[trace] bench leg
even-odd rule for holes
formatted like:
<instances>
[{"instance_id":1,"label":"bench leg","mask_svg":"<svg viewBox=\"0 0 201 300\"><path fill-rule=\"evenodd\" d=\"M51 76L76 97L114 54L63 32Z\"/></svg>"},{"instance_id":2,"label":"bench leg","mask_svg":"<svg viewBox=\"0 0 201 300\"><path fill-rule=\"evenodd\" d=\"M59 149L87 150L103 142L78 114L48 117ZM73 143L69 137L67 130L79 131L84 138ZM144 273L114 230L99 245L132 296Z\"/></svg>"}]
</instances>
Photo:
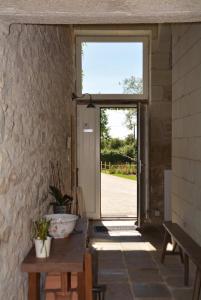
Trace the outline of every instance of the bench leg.
<instances>
[{"instance_id":1,"label":"bench leg","mask_svg":"<svg viewBox=\"0 0 201 300\"><path fill-rule=\"evenodd\" d=\"M167 246L170 240L170 236L168 232L166 230L165 232L163 244L161 259L161 263L163 264L165 259L165 257Z\"/></svg>"},{"instance_id":2,"label":"bench leg","mask_svg":"<svg viewBox=\"0 0 201 300\"><path fill-rule=\"evenodd\" d=\"M184 285L187 286L189 285L189 258L187 254L184 254Z\"/></svg>"},{"instance_id":3,"label":"bench leg","mask_svg":"<svg viewBox=\"0 0 201 300\"><path fill-rule=\"evenodd\" d=\"M40 300L40 273L29 273L28 276L28 300Z\"/></svg>"},{"instance_id":4,"label":"bench leg","mask_svg":"<svg viewBox=\"0 0 201 300\"><path fill-rule=\"evenodd\" d=\"M181 262L183 265L184 261L183 252L181 247L179 245L179 253Z\"/></svg>"},{"instance_id":5,"label":"bench leg","mask_svg":"<svg viewBox=\"0 0 201 300\"><path fill-rule=\"evenodd\" d=\"M201 270L200 272L199 268L197 268L196 273L196 275L194 285L193 296L192 300L199 300L201 287Z\"/></svg>"},{"instance_id":6,"label":"bench leg","mask_svg":"<svg viewBox=\"0 0 201 300\"><path fill-rule=\"evenodd\" d=\"M175 254L177 246L177 244L173 239L173 248L172 253Z\"/></svg>"}]
</instances>

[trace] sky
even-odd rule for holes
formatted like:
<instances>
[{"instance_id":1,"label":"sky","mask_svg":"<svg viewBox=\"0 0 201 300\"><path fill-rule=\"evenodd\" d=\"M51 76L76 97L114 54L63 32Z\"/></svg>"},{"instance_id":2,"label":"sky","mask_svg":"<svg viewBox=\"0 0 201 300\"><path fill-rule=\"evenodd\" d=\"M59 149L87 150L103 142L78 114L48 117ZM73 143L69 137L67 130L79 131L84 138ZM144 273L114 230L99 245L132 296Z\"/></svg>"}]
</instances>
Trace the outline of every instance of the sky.
<instances>
[{"instance_id":1,"label":"sky","mask_svg":"<svg viewBox=\"0 0 201 300\"><path fill-rule=\"evenodd\" d=\"M87 93L96 94L100 93L103 94L119 94L123 93L123 88L120 84L125 79L134 76L138 78L142 78L142 70L143 50L143 44L139 42L86 42L82 48L83 50L82 61L83 83L83 93Z\"/></svg>"},{"instance_id":2,"label":"sky","mask_svg":"<svg viewBox=\"0 0 201 300\"><path fill-rule=\"evenodd\" d=\"M133 133L132 131L128 130L125 124L126 119L125 116L125 110L109 110L108 108L107 112L108 118L108 126L110 129L110 136L114 138L118 137L119 138L123 139L124 138L129 134ZM137 133L136 131L136 135L137 137ZM137 131L137 128L136 129Z\"/></svg>"}]
</instances>

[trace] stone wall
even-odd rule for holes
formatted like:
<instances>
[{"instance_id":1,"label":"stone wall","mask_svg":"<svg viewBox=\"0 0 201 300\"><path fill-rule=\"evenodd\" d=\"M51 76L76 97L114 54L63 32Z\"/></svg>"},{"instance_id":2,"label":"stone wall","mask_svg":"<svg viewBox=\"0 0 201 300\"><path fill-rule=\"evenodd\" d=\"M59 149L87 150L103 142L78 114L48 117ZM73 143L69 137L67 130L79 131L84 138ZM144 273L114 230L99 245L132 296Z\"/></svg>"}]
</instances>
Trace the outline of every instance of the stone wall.
<instances>
[{"instance_id":1,"label":"stone wall","mask_svg":"<svg viewBox=\"0 0 201 300\"><path fill-rule=\"evenodd\" d=\"M71 27L28 25L12 25L8 27L1 25L0 40L0 299L15 300L27 299L26 295L27 289L27 275L20 272L20 264L31 246L30 233L32 219L37 217L47 211L47 206L49 202L48 193L48 187L51 175L49 161L60 161L63 167L63 175L66 191L70 193L71 189L70 163L71 157L69 139L71 132L71 97L73 81L72 40Z\"/></svg>"},{"instance_id":2,"label":"stone wall","mask_svg":"<svg viewBox=\"0 0 201 300\"><path fill-rule=\"evenodd\" d=\"M152 38L151 69L151 99L149 109L150 117L149 126L149 154L150 198L150 204L149 215L153 223L159 223L163 220L164 212L164 169L171 169L171 111L172 107L171 66L171 25L158 25L157 34L153 28L152 33ZM156 211L159 211L159 216L156 215Z\"/></svg>"},{"instance_id":3,"label":"stone wall","mask_svg":"<svg viewBox=\"0 0 201 300\"><path fill-rule=\"evenodd\" d=\"M173 221L179 223L201 246L201 155L201 54L201 24L186 24L182 25L173 25L173 76L172 80L173 84L173 107L172 111L173 125L173 145L172 154L173 170L172 207Z\"/></svg>"}]
</instances>

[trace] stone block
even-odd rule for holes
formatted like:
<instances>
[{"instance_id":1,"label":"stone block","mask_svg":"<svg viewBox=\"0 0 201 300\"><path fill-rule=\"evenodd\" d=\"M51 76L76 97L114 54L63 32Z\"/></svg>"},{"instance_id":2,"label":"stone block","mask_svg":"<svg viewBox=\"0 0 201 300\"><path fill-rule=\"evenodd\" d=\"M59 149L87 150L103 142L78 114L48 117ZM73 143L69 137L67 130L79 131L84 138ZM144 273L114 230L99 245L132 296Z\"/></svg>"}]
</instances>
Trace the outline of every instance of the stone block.
<instances>
[{"instance_id":1,"label":"stone block","mask_svg":"<svg viewBox=\"0 0 201 300\"><path fill-rule=\"evenodd\" d=\"M182 37L174 47L173 50L173 65L188 51L192 48L192 46L200 40L201 34L201 27L200 23L193 23L195 24L191 24L189 28L185 31L185 29ZM173 28L173 37L174 35L174 25Z\"/></svg>"}]
</instances>

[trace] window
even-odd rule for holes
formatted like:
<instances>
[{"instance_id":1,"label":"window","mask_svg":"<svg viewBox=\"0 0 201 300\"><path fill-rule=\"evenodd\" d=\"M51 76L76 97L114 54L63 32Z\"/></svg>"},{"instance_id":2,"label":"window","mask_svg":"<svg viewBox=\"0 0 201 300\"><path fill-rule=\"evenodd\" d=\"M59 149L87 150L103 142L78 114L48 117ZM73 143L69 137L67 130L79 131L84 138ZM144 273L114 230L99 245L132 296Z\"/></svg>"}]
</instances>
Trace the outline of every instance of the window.
<instances>
[{"instance_id":1,"label":"window","mask_svg":"<svg viewBox=\"0 0 201 300\"><path fill-rule=\"evenodd\" d=\"M94 99L139 99L148 100L148 37L118 36L77 36L76 41L76 47L77 87L77 94L81 96L85 94L91 94Z\"/></svg>"}]
</instances>

